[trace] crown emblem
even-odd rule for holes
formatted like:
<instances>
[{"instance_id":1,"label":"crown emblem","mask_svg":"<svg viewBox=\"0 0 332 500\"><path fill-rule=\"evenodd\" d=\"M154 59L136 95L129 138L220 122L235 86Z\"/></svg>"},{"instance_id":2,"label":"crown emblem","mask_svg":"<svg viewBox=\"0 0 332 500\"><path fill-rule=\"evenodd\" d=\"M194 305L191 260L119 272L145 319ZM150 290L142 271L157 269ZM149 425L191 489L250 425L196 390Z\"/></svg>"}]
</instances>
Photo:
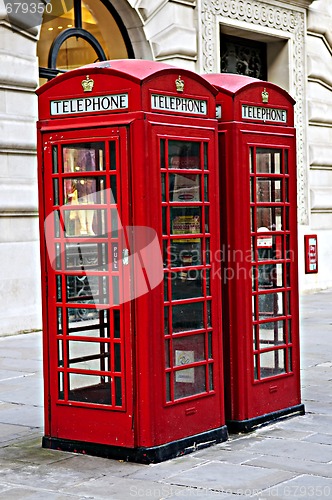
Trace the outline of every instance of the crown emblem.
<instances>
[{"instance_id":1,"label":"crown emblem","mask_svg":"<svg viewBox=\"0 0 332 500\"><path fill-rule=\"evenodd\" d=\"M182 81L180 74L179 77L175 80L176 90L179 92L183 92L184 88L184 84L185 84L183 80Z\"/></svg>"},{"instance_id":2,"label":"crown emblem","mask_svg":"<svg viewBox=\"0 0 332 500\"><path fill-rule=\"evenodd\" d=\"M264 89L261 95L262 95L262 102L264 103L268 103L269 98L269 94L266 90L266 88L264 88Z\"/></svg>"},{"instance_id":3,"label":"crown emblem","mask_svg":"<svg viewBox=\"0 0 332 500\"><path fill-rule=\"evenodd\" d=\"M91 92L93 89L94 84L94 80L89 77L89 75L87 75L85 80L82 80L81 84L84 92Z\"/></svg>"}]
</instances>

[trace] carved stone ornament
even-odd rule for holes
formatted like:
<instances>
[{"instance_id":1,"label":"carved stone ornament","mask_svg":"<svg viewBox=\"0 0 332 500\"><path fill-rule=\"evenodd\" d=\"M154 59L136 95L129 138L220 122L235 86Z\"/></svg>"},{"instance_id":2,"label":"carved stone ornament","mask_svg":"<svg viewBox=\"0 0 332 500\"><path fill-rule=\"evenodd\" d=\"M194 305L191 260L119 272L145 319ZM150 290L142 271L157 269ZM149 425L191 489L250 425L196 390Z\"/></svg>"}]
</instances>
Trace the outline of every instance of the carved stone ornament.
<instances>
[{"instance_id":1,"label":"carved stone ornament","mask_svg":"<svg viewBox=\"0 0 332 500\"><path fill-rule=\"evenodd\" d=\"M303 70L305 66L305 52L304 48L305 36L305 12L286 7L276 2L276 5L262 1L256 0L202 0L201 22L202 38L202 73L209 73L218 71L216 64L216 55L218 51L216 44L219 34L219 23L226 22L232 20L250 25L250 31L255 31L255 26L268 28L284 32L292 46L293 57L291 62L293 87L292 94L296 102L294 110L297 133L297 160L298 182L298 222L302 224L308 224L307 172L306 164L305 137L306 127L305 104L305 74Z\"/></svg>"},{"instance_id":2,"label":"carved stone ornament","mask_svg":"<svg viewBox=\"0 0 332 500\"><path fill-rule=\"evenodd\" d=\"M94 80L89 77L89 75L87 75L85 80L82 80L81 84L84 92L91 92L93 89L94 84Z\"/></svg>"}]
</instances>

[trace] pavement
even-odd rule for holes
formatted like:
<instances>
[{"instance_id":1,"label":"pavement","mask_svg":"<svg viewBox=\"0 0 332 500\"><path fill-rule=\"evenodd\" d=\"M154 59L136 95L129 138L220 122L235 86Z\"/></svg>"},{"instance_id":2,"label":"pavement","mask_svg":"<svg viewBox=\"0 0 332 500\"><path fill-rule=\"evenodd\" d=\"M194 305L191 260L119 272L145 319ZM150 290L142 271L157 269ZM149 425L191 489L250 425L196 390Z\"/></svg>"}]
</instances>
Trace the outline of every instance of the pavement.
<instances>
[{"instance_id":1,"label":"pavement","mask_svg":"<svg viewBox=\"0 0 332 500\"><path fill-rule=\"evenodd\" d=\"M306 414L285 419L260 428L248 434L230 435L228 441L178 458L157 464L145 465L45 449L40 446L43 433L43 393L41 333L37 332L0 338L0 500L41 499L105 499L118 500L135 498L150 499L172 499L181 498L216 499L305 499L332 498L332 289L301 296L301 363L302 401L305 405Z\"/></svg>"}]
</instances>

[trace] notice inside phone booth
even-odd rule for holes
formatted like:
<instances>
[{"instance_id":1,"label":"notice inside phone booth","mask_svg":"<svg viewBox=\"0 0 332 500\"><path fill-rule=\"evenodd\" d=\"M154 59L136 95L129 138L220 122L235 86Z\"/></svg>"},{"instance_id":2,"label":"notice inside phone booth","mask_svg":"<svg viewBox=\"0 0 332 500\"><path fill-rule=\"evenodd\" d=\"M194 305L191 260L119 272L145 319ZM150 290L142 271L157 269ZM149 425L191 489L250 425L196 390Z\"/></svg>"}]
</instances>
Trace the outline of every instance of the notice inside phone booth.
<instances>
[{"instance_id":1,"label":"notice inside phone booth","mask_svg":"<svg viewBox=\"0 0 332 500\"><path fill-rule=\"evenodd\" d=\"M218 89L217 104L217 114L219 121L220 185L221 209L221 251L223 262L222 276L225 377L225 402L226 420L229 430L247 431L262 423L288 415L305 413L300 396L298 272L297 229L296 152L296 139L294 125L294 101L290 95L276 85L239 75L227 74L212 74L203 76Z\"/></svg>"},{"instance_id":2,"label":"notice inside phone booth","mask_svg":"<svg viewBox=\"0 0 332 500\"><path fill-rule=\"evenodd\" d=\"M39 89L38 156L39 164L40 220L44 335L45 431L42 446L146 463L161 461L228 438L224 417L224 408L220 295L217 254L219 233L219 214L217 154L217 122L215 118L215 89L199 75L156 62L136 60L120 60L93 64L59 76Z\"/></svg>"}]
</instances>

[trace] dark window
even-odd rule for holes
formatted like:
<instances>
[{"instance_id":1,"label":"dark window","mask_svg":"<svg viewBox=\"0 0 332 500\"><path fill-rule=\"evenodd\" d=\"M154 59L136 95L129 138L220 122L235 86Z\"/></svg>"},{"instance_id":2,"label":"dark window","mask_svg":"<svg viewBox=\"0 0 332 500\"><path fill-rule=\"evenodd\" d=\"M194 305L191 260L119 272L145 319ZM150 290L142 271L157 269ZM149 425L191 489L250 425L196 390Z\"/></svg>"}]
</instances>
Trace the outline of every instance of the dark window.
<instances>
[{"instance_id":1,"label":"dark window","mask_svg":"<svg viewBox=\"0 0 332 500\"><path fill-rule=\"evenodd\" d=\"M220 69L220 73L232 73L244 75L263 80L267 80L267 57L266 44L261 42L257 42L253 40L225 35L221 33L220 38L220 56L221 60Z\"/></svg>"}]
</instances>

